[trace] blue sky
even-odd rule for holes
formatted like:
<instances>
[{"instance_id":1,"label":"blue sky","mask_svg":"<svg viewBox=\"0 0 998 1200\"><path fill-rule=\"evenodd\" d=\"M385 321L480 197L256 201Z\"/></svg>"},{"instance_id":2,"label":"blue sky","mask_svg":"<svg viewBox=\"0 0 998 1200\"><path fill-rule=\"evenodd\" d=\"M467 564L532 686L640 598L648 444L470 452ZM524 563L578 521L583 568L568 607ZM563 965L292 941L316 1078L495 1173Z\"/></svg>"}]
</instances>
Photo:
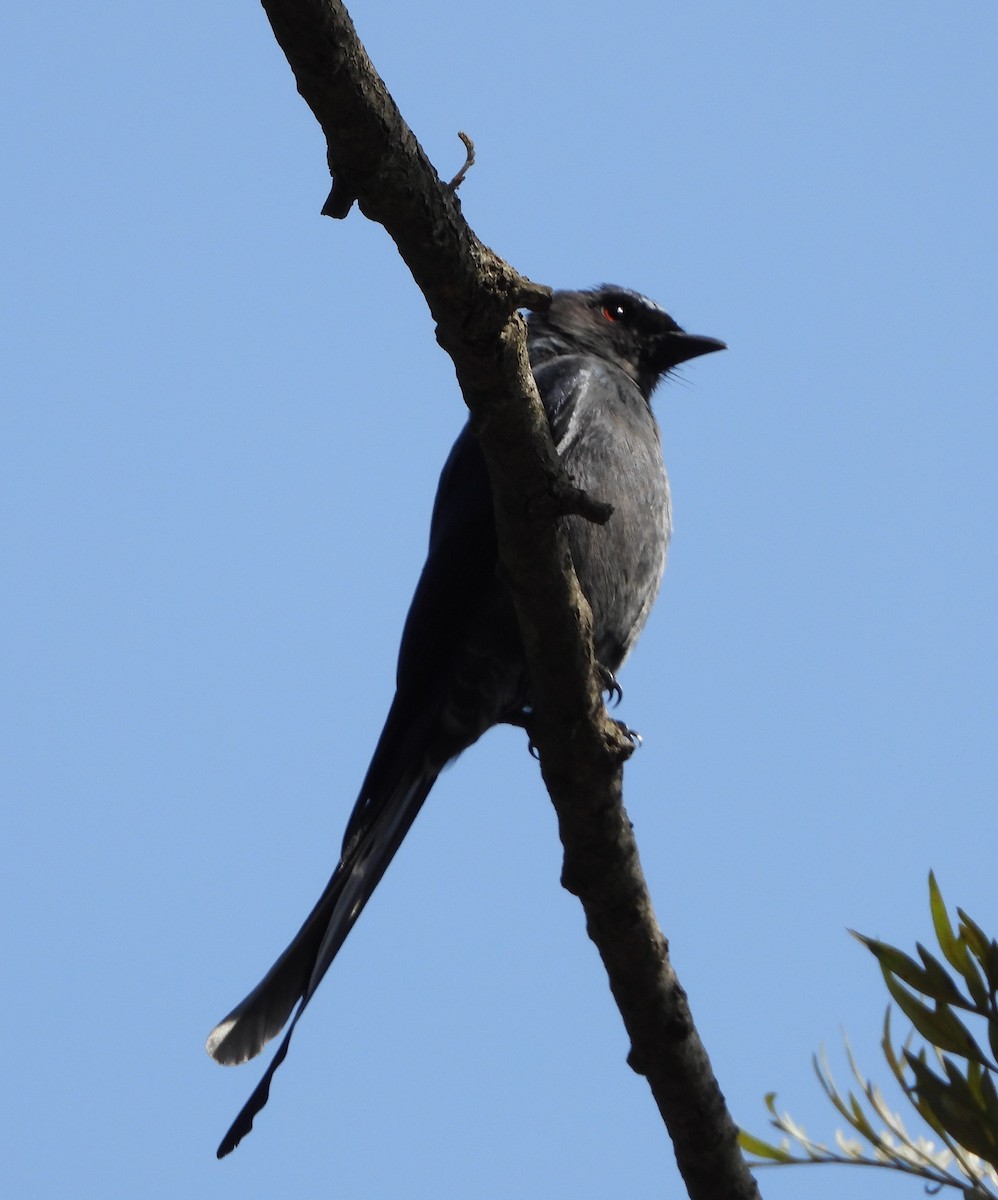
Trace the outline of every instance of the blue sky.
<instances>
[{"instance_id":1,"label":"blue sky","mask_svg":"<svg viewBox=\"0 0 998 1200\"><path fill-rule=\"evenodd\" d=\"M8 830L0 851L7 968L0 1180L7 1195L129 1197L657 1197L683 1194L646 1086L625 1067L626 1040L576 902L560 889L555 820L521 733L494 731L446 774L308 1013L252 1137L221 1165L213 1149L260 1072L216 1067L201 1050L205 1033L269 966L323 887L390 696L398 634L422 558L436 474L463 419L462 402L420 296L379 227L319 218L328 185L322 137L257 6L181 4L23 7L4 16L2 252L3 791ZM626 798L661 921L735 1119L762 1133L769 1089L817 1136L836 1127L808 1065L823 1042L842 1076L841 1027L873 1074L885 994L872 958L844 932L850 926L906 947L930 937L925 880L933 866L948 899L998 930L993 854L996 767L996 553L996 6L992 4L508 4L492 9L434 0L423 6L355 5L357 28L399 105L445 179L463 160L458 128L475 138L479 159L460 192L471 226L524 273L557 287L616 281L654 295L689 329L726 339L729 352L693 363L655 398L674 492L677 528L662 598L622 681L622 717L646 739L626 770ZM915 1196L914 1184L831 1171L763 1174L766 1197Z\"/></svg>"}]
</instances>

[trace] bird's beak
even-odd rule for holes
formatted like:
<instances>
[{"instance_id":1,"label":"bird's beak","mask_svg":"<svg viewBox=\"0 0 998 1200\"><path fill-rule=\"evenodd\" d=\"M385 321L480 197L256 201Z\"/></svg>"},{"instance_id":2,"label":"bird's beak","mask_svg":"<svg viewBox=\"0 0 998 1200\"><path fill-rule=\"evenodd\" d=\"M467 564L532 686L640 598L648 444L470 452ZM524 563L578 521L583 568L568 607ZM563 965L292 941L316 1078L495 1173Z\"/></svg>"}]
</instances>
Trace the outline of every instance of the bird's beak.
<instances>
[{"instance_id":1,"label":"bird's beak","mask_svg":"<svg viewBox=\"0 0 998 1200\"><path fill-rule=\"evenodd\" d=\"M663 340L663 347L672 364L676 365L702 355L726 349L726 343L715 338L687 333L682 330L668 333Z\"/></svg>"}]
</instances>

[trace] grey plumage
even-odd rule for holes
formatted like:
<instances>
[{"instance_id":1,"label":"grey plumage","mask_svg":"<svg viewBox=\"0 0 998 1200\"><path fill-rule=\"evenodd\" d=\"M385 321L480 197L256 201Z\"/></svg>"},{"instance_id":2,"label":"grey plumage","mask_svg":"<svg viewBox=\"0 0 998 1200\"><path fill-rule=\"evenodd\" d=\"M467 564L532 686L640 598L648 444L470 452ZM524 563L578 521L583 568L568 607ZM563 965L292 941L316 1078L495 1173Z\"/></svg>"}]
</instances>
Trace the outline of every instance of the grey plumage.
<instances>
[{"instance_id":1,"label":"grey plumage","mask_svg":"<svg viewBox=\"0 0 998 1200\"><path fill-rule=\"evenodd\" d=\"M443 767L497 723L522 724L530 704L530 688L512 604L496 573L497 554L491 494L484 463L473 431L466 425L443 468L433 511L428 555L405 624L399 657L396 693L345 834L340 860L324 893L289 946L258 986L210 1033L206 1049L219 1063L240 1063L252 1057L293 1018L273 1062L219 1147L219 1158L236 1146L267 1099L273 1074L285 1056L295 1024L383 874ZM610 521L600 526L578 517L565 518L579 582L593 609L595 656L612 677L636 642L659 589L671 528L669 488L650 399L657 382L678 363L724 347L720 341L686 334L659 306L628 289L605 286L589 291L555 293L549 311L529 316L528 345L532 368L559 453L574 483L614 507Z\"/></svg>"}]
</instances>

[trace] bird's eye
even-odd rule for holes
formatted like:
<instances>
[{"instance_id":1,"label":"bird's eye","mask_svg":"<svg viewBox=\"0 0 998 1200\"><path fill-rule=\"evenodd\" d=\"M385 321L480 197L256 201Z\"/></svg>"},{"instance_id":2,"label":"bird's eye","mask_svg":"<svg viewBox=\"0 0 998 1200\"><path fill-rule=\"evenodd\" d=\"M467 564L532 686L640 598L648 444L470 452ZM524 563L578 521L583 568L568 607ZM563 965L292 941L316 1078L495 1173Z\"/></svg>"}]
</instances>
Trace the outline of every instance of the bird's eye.
<instances>
[{"instance_id":1,"label":"bird's eye","mask_svg":"<svg viewBox=\"0 0 998 1200\"><path fill-rule=\"evenodd\" d=\"M615 322L626 320L628 313L628 307L618 300L606 303L602 309L602 314L608 321Z\"/></svg>"}]
</instances>

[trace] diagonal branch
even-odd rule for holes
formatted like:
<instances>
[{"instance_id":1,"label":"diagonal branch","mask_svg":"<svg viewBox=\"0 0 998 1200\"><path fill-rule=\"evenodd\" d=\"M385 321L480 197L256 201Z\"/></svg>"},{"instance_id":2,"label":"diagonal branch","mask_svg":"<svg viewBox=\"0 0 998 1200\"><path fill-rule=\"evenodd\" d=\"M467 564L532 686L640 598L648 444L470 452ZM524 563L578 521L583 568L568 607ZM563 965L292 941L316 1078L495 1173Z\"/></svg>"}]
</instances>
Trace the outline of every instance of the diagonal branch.
<instances>
[{"instance_id":1,"label":"diagonal branch","mask_svg":"<svg viewBox=\"0 0 998 1200\"><path fill-rule=\"evenodd\" d=\"M654 916L622 798L622 766L631 743L605 712L592 646L590 608L579 588L559 516L570 512L605 521L608 509L572 486L560 466L529 368L522 320L517 308L544 308L551 292L521 276L479 241L462 217L457 192L441 181L375 71L340 0L262 0L275 34L295 74L298 89L324 130L333 185L323 214L344 218L354 203L391 235L435 317L437 341L451 357L492 477L502 570L516 604L532 682L535 716L532 733L558 819L564 850L563 884L583 902L589 934L600 951L632 1045L630 1064L647 1078L676 1148L679 1165L693 1200L749 1200L759 1194L736 1144L737 1129L728 1114Z\"/></svg>"}]
</instances>

